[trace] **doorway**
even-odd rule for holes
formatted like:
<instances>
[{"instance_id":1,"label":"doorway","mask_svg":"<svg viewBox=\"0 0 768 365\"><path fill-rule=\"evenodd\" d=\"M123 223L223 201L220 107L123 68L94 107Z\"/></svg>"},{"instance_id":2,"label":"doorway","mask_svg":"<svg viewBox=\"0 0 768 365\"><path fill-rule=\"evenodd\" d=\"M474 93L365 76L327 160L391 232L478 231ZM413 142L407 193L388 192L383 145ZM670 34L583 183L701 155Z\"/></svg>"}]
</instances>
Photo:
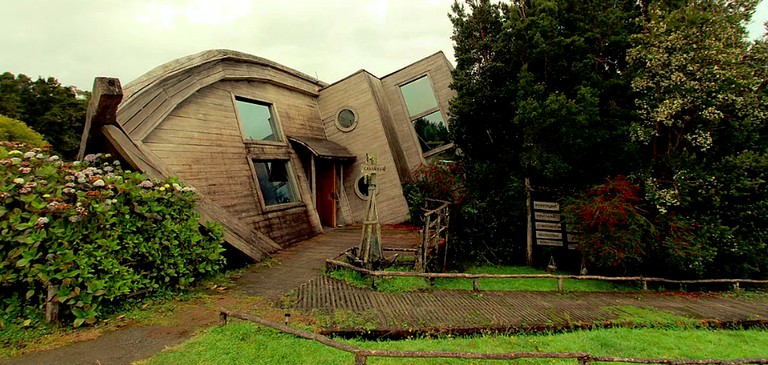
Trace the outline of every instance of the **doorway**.
<instances>
[{"instance_id":1,"label":"doorway","mask_svg":"<svg viewBox=\"0 0 768 365\"><path fill-rule=\"evenodd\" d=\"M332 160L324 159L315 159L316 177L316 207L321 222L323 226L336 227L337 223L337 203L338 193L337 189L336 162Z\"/></svg>"}]
</instances>

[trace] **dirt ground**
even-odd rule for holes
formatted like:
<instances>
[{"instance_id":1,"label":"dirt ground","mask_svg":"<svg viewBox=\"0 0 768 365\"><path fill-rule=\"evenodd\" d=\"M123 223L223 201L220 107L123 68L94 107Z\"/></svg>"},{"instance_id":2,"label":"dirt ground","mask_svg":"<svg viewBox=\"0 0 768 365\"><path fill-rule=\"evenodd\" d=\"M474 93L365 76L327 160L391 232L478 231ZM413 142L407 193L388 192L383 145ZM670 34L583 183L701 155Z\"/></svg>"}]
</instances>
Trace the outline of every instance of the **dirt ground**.
<instances>
[{"instance_id":1,"label":"dirt ground","mask_svg":"<svg viewBox=\"0 0 768 365\"><path fill-rule=\"evenodd\" d=\"M150 324L122 319L114 319L119 322L105 327L99 327L77 332L60 337L52 344L35 352L13 358L0 360L0 365L30 365L47 364L54 365L85 364L108 365L126 365L151 356L167 348L175 346L189 339L196 333L218 323L219 307L251 307L255 305L267 305L258 299L243 297L229 293L217 293L217 295L207 295L200 299L178 303L170 314L164 308L152 309L157 313L151 313L149 318L154 318L155 324Z\"/></svg>"}]
</instances>

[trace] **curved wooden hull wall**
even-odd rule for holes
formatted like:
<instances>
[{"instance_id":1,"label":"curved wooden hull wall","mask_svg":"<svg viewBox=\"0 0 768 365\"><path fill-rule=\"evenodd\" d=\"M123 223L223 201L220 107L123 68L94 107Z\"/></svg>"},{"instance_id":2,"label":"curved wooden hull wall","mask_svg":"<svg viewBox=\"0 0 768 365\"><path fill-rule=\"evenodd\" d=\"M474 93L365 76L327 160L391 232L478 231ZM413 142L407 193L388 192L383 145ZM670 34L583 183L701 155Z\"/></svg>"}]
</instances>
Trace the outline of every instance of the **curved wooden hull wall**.
<instances>
[{"instance_id":1,"label":"curved wooden hull wall","mask_svg":"<svg viewBox=\"0 0 768 365\"><path fill-rule=\"evenodd\" d=\"M260 231L282 246L311 237L320 232L319 224L312 224L317 215L309 198L308 185L303 166L287 142L281 145L244 144L233 100L234 95L274 104L274 111L285 135L324 138L324 133L318 122L320 118L315 98L307 94L264 82L222 80L198 90L178 104L143 140L143 145L158 156L174 174L238 219ZM259 192L248 160L249 156L259 158L289 157L291 162L304 205L282 209L264 209L259 200Z\"/></svg>"}]
</instances>

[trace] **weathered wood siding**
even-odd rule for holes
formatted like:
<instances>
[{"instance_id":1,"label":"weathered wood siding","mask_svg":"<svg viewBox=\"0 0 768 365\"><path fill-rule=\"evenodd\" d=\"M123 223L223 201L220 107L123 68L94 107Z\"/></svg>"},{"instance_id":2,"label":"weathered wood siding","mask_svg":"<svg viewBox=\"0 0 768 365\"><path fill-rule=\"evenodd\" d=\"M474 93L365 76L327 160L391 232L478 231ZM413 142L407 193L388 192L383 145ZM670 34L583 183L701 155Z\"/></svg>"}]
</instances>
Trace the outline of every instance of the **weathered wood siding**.
<instances>
[{"instance_id":1,"label":"weathered wood siding","mask_svg":"<svg viewBox=\"0 0 768 365\"><path fill-rule=\"evenodd\" d=\"M344 174L344 189L349 201L355 222L362 222L367 202L355 193L355 186L361 174L361 166L365 161L366 153L375 154L378 158L378 164L387 166L387 171L378 177L379 194L378 198L380 218L381 223L399 223L408 219L408 208L404 197L392 152L382 122L382 114L369 80L370 74L361 71L321 90L318 102L320 107L322 123L328 139L346 147L359 158L352 164L345 167ZM354 111L358 118L357 126L349 132L343 132L337 127L336 120L337 115L344 107Z\"/></svg>"},{"instance_id":2,"label":"weathered wood siding","mask_svg":"<svg viewBox=\"0 0 768 365\"><path fill-rule=\"evenodd\" d=\"M424 161L416 133L411 124L410 118L399 86L406 84L423 76L429 76L432 83L436 99L449 129L450 129L450 116L448 112L449 102L456 94L450 87L452 80L451 72L453 68L442 52L439 52L382 78L381 82L389 104L392 117L393 129L396 133L409 170L414 169Z\"/></svg>"},{"instance_id":3,"label":"weathered wood siding","mask_svg":"<svg viewBox=\"0 0 768 365\"><path fill-rule=\"evenodd\" d=\"M301 162L290 147L284 135L305 136L324 138L315 96L302 91L298 82L291 80L295 87L289 88L272 83L223 79L196 91L181 102L143 139L143 145L163 160L170 169L185 182L195 187L204 195L242 221L250 225L283 246L319 233L319 220L310 199L307 181ZM248 161L249 157L271 159L289 159L303 204L264 208L259 199L260 190ZM273 104L273 112L283 132L283 142L275 144L244 143L232 95Z\"/></svg>"}]
</instances>

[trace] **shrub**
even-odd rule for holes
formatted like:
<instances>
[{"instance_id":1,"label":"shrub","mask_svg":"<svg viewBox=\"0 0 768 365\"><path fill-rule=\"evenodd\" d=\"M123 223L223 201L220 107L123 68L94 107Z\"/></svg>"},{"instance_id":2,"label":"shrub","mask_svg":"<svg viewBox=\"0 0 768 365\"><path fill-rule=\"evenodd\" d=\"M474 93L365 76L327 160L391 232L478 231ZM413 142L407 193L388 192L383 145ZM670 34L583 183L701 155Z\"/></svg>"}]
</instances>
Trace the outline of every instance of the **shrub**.
<instances>
[{"instance_id":1,"label":"shrub","mask_svg":"<svg viewBox=\"0 0 768 365\"><path fill-rule=\"evenodd\" d=\"M47 143L43 138L43 136L32 129L22 122L2 115L0 115L0 141L12 141L24 143L34 147L43 147L47 145Z\"/></svg>"},{"instance_id":2,"label":"shrub","mask_svg":"<svg viewBox=\"0 0 768 365\"><path fill-rule=\"evenodd\" d=\"M7 317L29 317L44 306L49 285L59 287L55 297L70 312L61 311L64 317L74 318L74 326L94 322L102 312L116 305L131 293L154 292L186 288L197 278L213 273L223 265L220 226L210 224L202 231L193 208L196 197L193 188L181 186L174 178L163 181L148 180L142 174L122 170L118 161L110 163L101 161L109 155L88 155L83 162L64 162L37 149L29 149L24 144L0 143L0 225L0 297L8 309L3 315Z\"/></svg>"},{"instance_id":3,"label":"shrub","mask_svg":"<svg viewBox=\"0 0 768 365\"><path fill-rule=\"evenodd\" d=\"M425 164L418 167L412 171L410 176L403 185L403 189L409 206L409 212L411 223L418 225L422 224L422 215L427 199L433 199L447 201L458 205L463 202L465 190L463 176L464 172L461 163L455 162L446 162L433 160Z\"/></svg>"},{"instance_id":4,"label":"shrub","mask_svg":"<svg viewBox=\"0 0 768 365\"><path fill-rule=\"evenodd\" d=\"M572 201L567 205L565 212L569 227L575 227L581 234L582 239L579 248L587 262L601 268L626 271L636 271L647 255L647 248L645 242L646 235L651 231L652 225L643 215L639 205L641 201L639 197L640 186L632 183L623 177L619 176L589 190L586 195Z\"/></svg>"}]
</instances>

